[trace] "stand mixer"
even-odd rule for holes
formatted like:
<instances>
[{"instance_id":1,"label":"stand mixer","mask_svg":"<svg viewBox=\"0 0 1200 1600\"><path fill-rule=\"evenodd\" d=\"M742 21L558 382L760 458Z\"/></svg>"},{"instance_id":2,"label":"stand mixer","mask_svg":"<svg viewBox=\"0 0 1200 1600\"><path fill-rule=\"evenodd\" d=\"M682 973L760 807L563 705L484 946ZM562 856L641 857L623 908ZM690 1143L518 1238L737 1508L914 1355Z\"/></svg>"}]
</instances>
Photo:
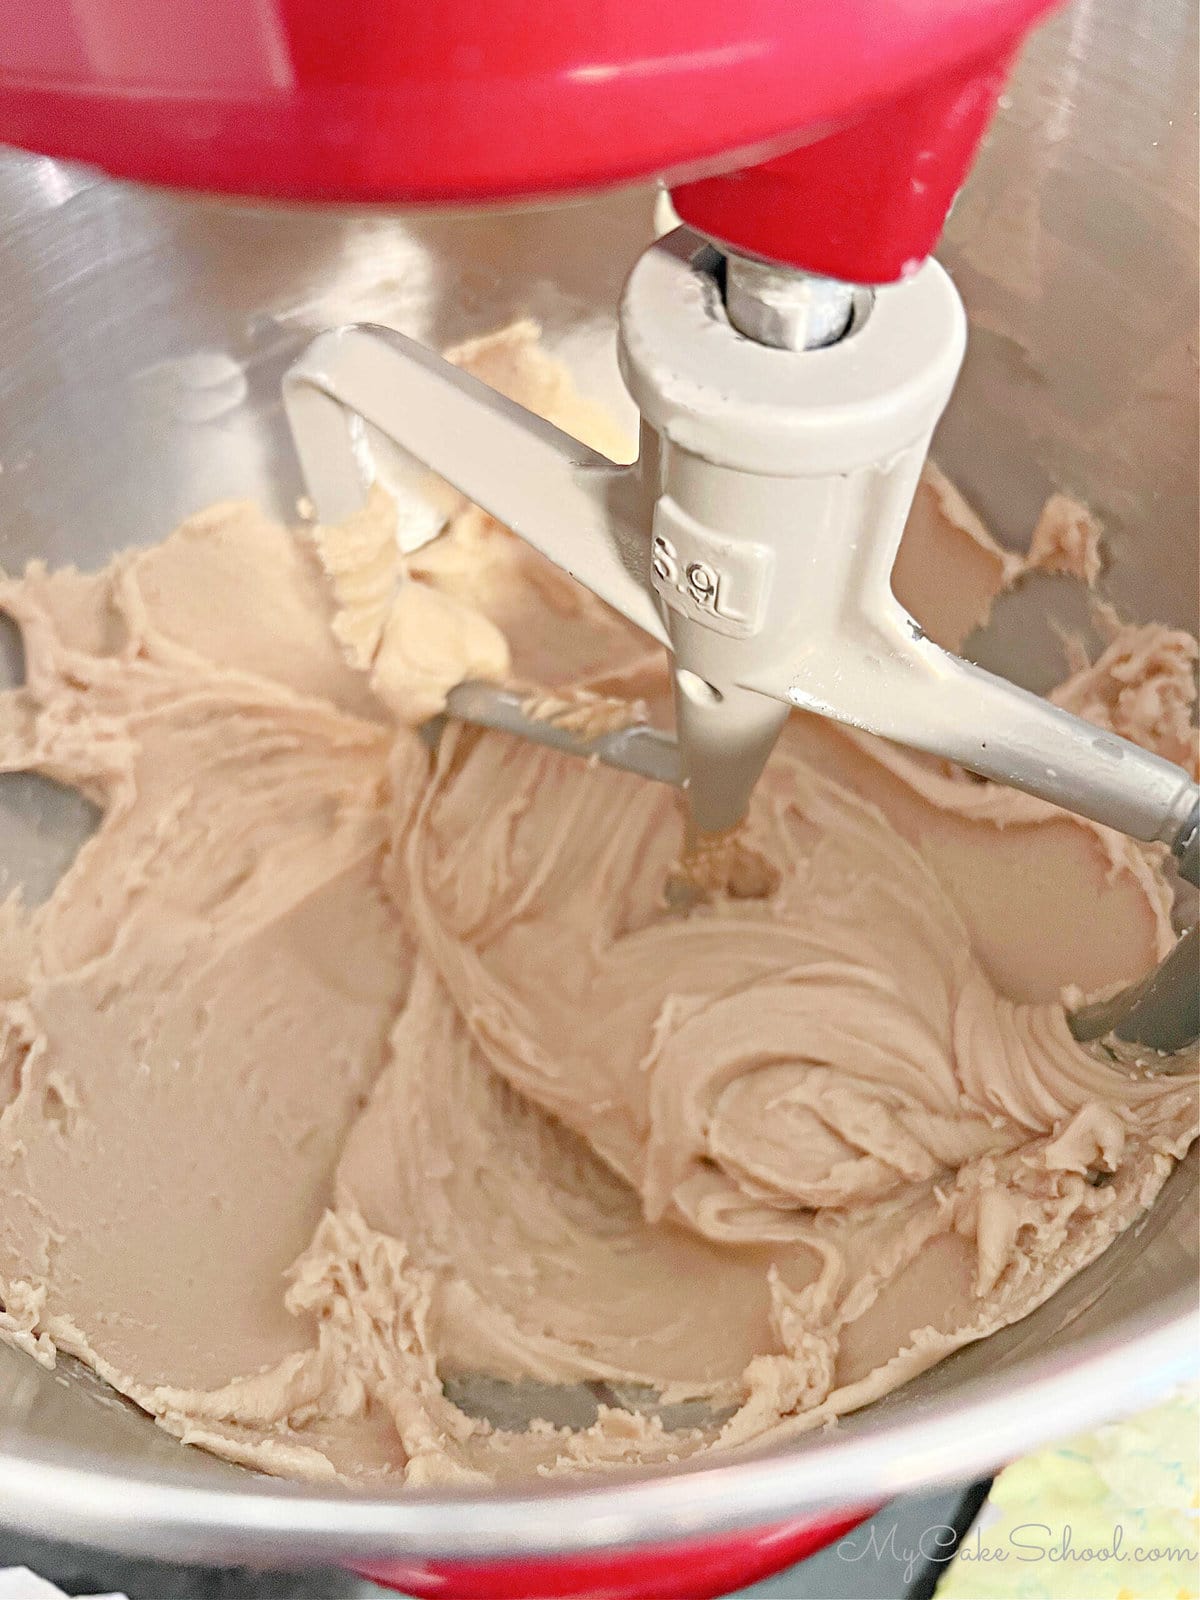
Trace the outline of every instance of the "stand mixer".
<instances>
[{"instance_id":1,"label":"stand mixer","mask_svg":"<svg viewBox=\"0 0 1200 1600\"><path fill-rule=\"evenodd\" d=\"M790 708L799 707L952 761L1142 839L1168 844L1193 883L1200 872L1198 789L1182 770L935 647L891 594L890 573L932 433L952 390L965 349L966 319L950 278L927 256L985 125L1015 46L1045 0L956 0L952 6L758 3L731 23L717 5L687 6L677 15L591 17L578 8L534 8L536 17L485 17L466 1L434 22L414 8L375 4L338 38L319 7L298 3L220 34L213 18L183 17L177 36L135 33L133 11L104 0L32 42L10 25L0 53L0 136L152 180L315 199L464 200L572 188L665 169L684 228L653 246L633 270L620 305L620 369L643 418L638 463L620 468L400 335L368 327L340 328L318 338L284 381L289 420L316 512L327 523L354 513L366 497L361 430L369 422L673 652L678 759L648 739L611 741L591 753L682 784L699 834L735 827ZM451 705L456 714L544 739L547 727L476 684ZM180 101L196 94L217 135L209 139ZM710 175L713 148L743 151L725 175ZM403 115L421 132L400 144L385 137ZM420 120L434 86L447 92L437 117ZM18 77L24 53L37 47L37 76Z\"/></svg>"},{"instance_id":2,"label":"stand mixer","mask_svg":"<svg viewBox=\"0 0 1200 1600\"><path fill-rule=\"evenodd\" d=\"M751 195L760 226L781 227L794 208L762 201L781 192L819 195L827 217L837 196L832 156L862 130L851 116L840 131L735 180L710 173L704 146L694 146L705 173L673 187L677 210L702 236L660 242L636 270L625 301L623 363L645 417L640 467L618 470L391 337L362 331L324 335L293 371L288 398L313 496L324 516L357 504L364 484L355 448L360 416L386 430L673 648L682 679L679 752L654 741L661 778L685 776L696 819L719 827L738 813L788 701L872 726L887 691L888 733L978 767L1004 735L999 710L1051 734L1052 748L1035 744L1033 789L1066 771L1059 715L998 685L995 713L984 710L985 678L923 646L890 597L886 573L928 437L961 357L962 313L938 268L895 282L906 262L924 257L932 238L912 244L880 221L888 211L862 149L840 170L861 173L863 187L841 204L892 262L836 256L826 237L795 255L821 278L772 269L792 256L777 239L743 239L730 219L737 194ZM450 188L331 179L328 192L245 166L233 174L173 172L150 94L141 129L148 166L94 145L81 117L63 118L61 100L51 128L10 125L10 135L142 176L228 188L340 198L432 199ZM1145 766L1126 792L1119 771L1097 785L1094 761L1078 789L1057 796L1118 825L1184 844L1186 779L1167 764ZM707 137L756 156L774 153L773 135L743 122L725 138L709 105ZM817 546L847 570L821 572L775 528L840 529ZM567 175L535 174L509 185L476 173L459 198L555 188ZM194 106L193 140L212 169L233 146ZM490 719L490 685L457 690L451 710ZM997 756L996 777L1016 776L1029 749L1011 732L1008 771ZM727 371L752 384L714 418L709 408L728 389ZM875 335L904 342L903 368L887 368ZM1080 760L1092 761L1098 733L1071 721ZM359 127L356 148L380 150L388 141ZM670 155L624 169L680 171ZM500 148L506 113L492 106L490 138ZM993 56L987 90L975 132L999 80ZM957 698L946 716L931 706L943 689ZM805 317L827 317L810 349ZM833 110L803 125L823 129L842 120ZM962 166L937 189L942 212ZM874 351L857 387L853 357ZM592 134L598 149L610 138L608 126ZM607 83L601 70L582 80L593 87ZM655 90L658 117L671 94Z\"/></svg>"}]
</instances>

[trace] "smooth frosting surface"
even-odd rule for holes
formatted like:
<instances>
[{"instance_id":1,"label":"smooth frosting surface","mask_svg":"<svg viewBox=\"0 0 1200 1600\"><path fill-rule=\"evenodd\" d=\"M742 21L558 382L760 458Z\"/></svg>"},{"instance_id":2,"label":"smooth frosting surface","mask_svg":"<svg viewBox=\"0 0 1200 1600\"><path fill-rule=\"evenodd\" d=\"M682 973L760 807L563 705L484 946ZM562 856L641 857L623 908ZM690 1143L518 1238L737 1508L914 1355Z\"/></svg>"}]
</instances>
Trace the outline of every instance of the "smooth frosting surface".
<instances>
[{"instance_id":1,"label":"smooth frosting surface","mask_svg":"<svg viewBox=\"0 0 1200 1600\"><path fill-rule=\"evenodd\" d=\"M666 715L663 663L623 623L479 512L446 496L447 532L410 558L398 554L391 503L379 493L352 527L289 532L244 503L215 507L95 576L33 567L0 588L25 642L27 684L0 697L0 770L36 770L83 792L102 809L101 824L43 907L0 904L0 1334L48 1365L58 1349L78 1355L182 1438L275 1473L402 1485L677 1458L803 1431L879 1396L957 1347L1026 1314L1148 1206L1195 1131L1195 1085L1117 1072L1072 1041L1059 996L1133 980L1170 946L1169 895L1155 854L1031 800L830 726L794 717L756 795L745 838L780 878L765 900L717 896L683 915L664 906L663 887L682 847L679 807L671 791L507 738L451 727L434 753L414 728L464 675L527 684L549 715ZM1021 564L995 548L942 478L930 472L910 524L896 585L931 634L955 645ZM1077 658L1059 701L1186 760L1193 640L1113 623L1109 650L1094 663ZM490 380L614 446L522 326L456 353ZM1088 522L1056 506L1036 557L1095 565Z\"/></svg>"}]
</instances>

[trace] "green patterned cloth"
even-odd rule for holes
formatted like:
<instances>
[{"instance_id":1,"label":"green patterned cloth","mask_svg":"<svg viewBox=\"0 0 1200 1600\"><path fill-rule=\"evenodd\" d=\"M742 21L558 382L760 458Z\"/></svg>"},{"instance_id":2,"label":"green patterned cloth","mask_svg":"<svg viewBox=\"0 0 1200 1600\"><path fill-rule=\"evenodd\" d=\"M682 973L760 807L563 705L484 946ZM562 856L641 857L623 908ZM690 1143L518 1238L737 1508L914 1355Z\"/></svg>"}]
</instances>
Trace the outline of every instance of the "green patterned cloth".
<instances>
[{"instance_id":1,"label":"green patterned cloth","mask_svg":"<svg viewBox=\"0 0 1200 1600\"><path fill-rule=\"evenodd\" d=\"M1018 1461L999 1475L982 1513L938 1587L937 1600L1197 1600L1200 1595L1200 1386L1191 1386L1154 1409Z\"/></svg>"}]
</instances>

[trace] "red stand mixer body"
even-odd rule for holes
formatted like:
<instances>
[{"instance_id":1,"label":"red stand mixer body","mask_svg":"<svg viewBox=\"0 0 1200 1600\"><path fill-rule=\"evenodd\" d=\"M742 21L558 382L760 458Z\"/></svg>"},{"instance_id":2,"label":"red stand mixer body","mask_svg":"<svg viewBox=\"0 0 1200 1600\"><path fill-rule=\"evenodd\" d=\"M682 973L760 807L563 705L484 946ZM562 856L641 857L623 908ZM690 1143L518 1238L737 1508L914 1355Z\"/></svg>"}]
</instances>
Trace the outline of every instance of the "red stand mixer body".
<instances>
[{"instance_id":1,"label":"red stand mixer body","mask_svg":"<svg viewBox=\"0 0 1200 1600\"><path fill-rule=\"evenodd\" d=\"M649 5L573 0L435 0L361 0L343 7L324 0L47 0L35 6L0 0L0 141L96 165L119 177L203 191L304 202L446 205L579 192L649 177L663 177L685 222L738 252L856 283L885 283L906 276L933 248L1024 34L1051 0L665 0ZM704 1596L759 1577L829 1542L866 1513L861 1511L668 1547L608 1552L581 1560L523 1560L466 1568L422 1561L371 1573L421 1594Z\"/></svg>"},{"instance_id":2,"label":"red stand mixer body","mask_svg":"<svg viewBox=\"0 0 1200 1600\"><path fill-rule=\"evenodd\" d=\"M745 253L856 282L891 282L930 252L995 103L1012 54L1049 0L663 0L652 5L525 0L498 6L487 0L365 0L343 7L316 0L60 0L32 7L6 0L0 32L0 140L146 182L226 193L323 202L459 203L582 191L649 176L664 176L684 221Z\"/></svg>"}]
</instances>

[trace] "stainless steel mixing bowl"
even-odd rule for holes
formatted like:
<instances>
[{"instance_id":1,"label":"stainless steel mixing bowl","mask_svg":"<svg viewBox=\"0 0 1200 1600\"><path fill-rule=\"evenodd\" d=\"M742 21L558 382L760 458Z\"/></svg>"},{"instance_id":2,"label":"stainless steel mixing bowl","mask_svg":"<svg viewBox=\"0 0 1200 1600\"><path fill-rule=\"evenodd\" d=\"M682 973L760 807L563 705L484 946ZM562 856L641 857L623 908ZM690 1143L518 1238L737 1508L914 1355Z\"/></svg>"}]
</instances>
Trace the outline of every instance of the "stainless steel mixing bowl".
<instances>
[{"instance_id":1,"label":"stainless steel mixing bowl","mask_svg":"<svg viewBox=\"0 0 1200 1600\"><path fill-rule=\"evenodd\" d=\"M411 219L242 209L131 190L43 159L11 154L0 164L0 562L11 571L33 556L96 567L121 545L158 540L184 515L222 496L253 494L287 517L300 490L280 410L279 375L315 326L377 319L438 346L531 313L592 389L620 403L611 333L620 281L651 233L655 197L645 190L548 211ZM51 1373L0 1347L0 1520L39 1533L179 1558L287 1563L568 1552L684 1537L884 1499L902 1490L979 1473L1041 1442L1149 1401L1194 1367L1197 1353L1196 1161L1176 1172L1149 1217L1023 1323L965 1350L880 1404L780 1453L680 1470L468 1497L420 1492L389 1501L259 1479L176 1443L68 1360ZM1106 523L1114 562L1107 587L1131 616L1196 626L1196 20L1191 0L1082 0L1032 42L988 147L952 218L942 256L961 287L973 323L970 355L935 453L1004 539L1021 542L1051 487L1081 493ZM45 895L88 823L86 809L23 777L0 786L0 880ZM1002 606L991 649L1025 683L1046 683L1053 653L1033 611L1067 598L1050 580L1031 599Z\"/></svg>"}]
</instances>

